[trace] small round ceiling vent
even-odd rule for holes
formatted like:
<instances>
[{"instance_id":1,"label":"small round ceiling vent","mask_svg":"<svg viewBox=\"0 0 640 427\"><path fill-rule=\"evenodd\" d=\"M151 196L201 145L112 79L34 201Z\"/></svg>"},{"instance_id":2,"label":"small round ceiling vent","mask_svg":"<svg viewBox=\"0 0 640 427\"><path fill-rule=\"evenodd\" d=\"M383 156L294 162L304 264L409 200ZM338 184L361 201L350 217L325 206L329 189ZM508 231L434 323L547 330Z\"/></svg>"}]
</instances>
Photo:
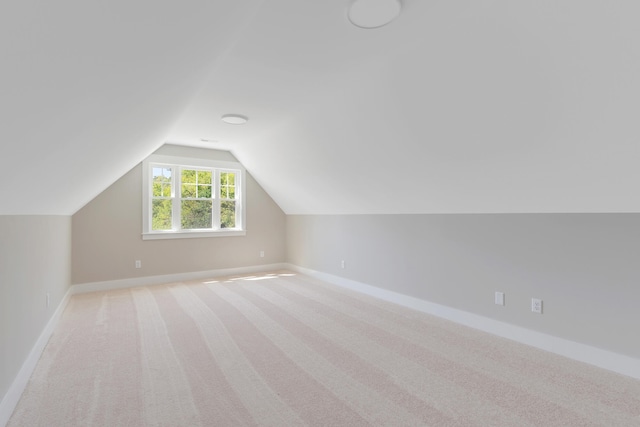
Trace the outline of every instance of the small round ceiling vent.
<instances>
[{"instance_id":1,"label":"small round ceiling vent","mask_svg":"<svg viewBox=\"0 0 640 427\"><path fill-rule=\"evenodd\" d=\"M348 11L348 17L351 23L356 26L361 28L368 29L378 28L388 24L398 17L401 11L402 5L400 0L353 0Z\"/></svg>"},{"instance_id":2,"label":"small round ceiling vent","mask_svg":"<svg viewBox=\"0 0 640 427\"><path fill-rule=\"evenodd\" d=\"M221 117L222 121L229 124L239 125L247 123L248 119L247 117L242 115L236 114L226 114Z\"/></svg>"}]
</instances>

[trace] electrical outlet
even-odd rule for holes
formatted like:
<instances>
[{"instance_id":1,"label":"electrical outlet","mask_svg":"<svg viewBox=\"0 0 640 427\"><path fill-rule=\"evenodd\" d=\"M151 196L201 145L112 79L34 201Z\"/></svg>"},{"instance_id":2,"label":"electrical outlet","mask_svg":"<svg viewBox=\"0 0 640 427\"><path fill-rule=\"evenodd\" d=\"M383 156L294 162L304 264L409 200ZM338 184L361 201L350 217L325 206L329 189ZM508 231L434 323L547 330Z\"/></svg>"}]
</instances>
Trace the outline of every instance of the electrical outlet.
<instances>
[{"instance_id":1,"label":"electrical outlet","mask_svg":"<svg viewBox=\"0 0 640 427\"><path fill-rule=\"evenodd\" d=\"M532 298L531 303L531 311L535 313L542 314L543 307L543 303L541 299Z\"/></svg>"},{"instance_id":2,"label":"electrical outlet","mask_svg":"<svg viewBox=\"0 0 640 427\"><path fill-rule=\"evenodd\" d=\"M141 267L141 260L136 260L135 263L135 267L136 269L140 269Z\"/></svg>"},{"instance_id":3,"label":"electrical outlet","mask_svg":"<svg viewBox=\"0 0 640 427\"><path fill-rule=\"evenodd\" d=\"M261 258L264 258L265 254L265 253L262 249L259 254Z\"/></svg>"},{"instance_id":4,"label":"electrical outlet","mask_svg":"<svg viewBox=\"0 0 640 427\"><path fill-rule=\"evenodd\" d=\"M495 292L495 304L498 305L504 306L505 304L504 293L502 292Z\"/></svg>"},{"instance_id":5,"label":"electrical outlet","mask_svg":"<svg viewBox=\"0 0 640 427\"><path fill-rule=\"evenodd\" d=\"M341 260L341 268L343 268L344 270L345 266L345 260Z\"/></svg>"}]
</instances>

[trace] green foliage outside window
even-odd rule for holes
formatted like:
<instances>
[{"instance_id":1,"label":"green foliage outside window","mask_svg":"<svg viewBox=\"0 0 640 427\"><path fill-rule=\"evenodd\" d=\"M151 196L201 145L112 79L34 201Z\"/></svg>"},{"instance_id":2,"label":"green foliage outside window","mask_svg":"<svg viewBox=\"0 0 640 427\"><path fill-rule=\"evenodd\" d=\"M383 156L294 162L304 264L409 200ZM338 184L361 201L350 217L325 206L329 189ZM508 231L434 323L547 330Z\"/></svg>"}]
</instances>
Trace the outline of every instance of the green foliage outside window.
<instances>
[{"instance_id":1,"label":"green foliage outside window","mask_svg":"<svg viewBox=\"0 0 640 427\"><path fill-rule=\"evenodd\" d=\"M222 172L220 175L220 197L223 199L235 199L235 173L227 172Z\"/></svg>"},{"instance_id":2,"label":"green foliage outside window","mask_svg":"<svg viewBox=\"0 0 640 427\"><path fill-rule=\"evenodd\" d=\"M184 229L203 229L212 228L212 171L189 169L183 169L181 173L181 195L182 199L181 206L181 227ZM196 200L184 200L186 199L198 199Z\"/></svg>"},{"instance_id":3,"label":"green foliage outside window","mask_svg":"<svg viewBox=\"0 0 640 427\"><path fill-rule=\"evenodd\" d=\"M161 199L159 200L153 200L152 215L152 230L172 230L172 201L169 199Z\"/></svg>"},{"instance_id":4,"label":"green foliage outside window","mask_svg":"<svg viewBox=\"0 0 640 427\"><path fill-rule=\"evenodd\" d=\"M236 174L232 172L220 172L220 187L221 209L220 228L236 228L236 207L235 203L236 191L235 182Z\"/></svg>"},{"instance_id":5,"label":"green foliage outside window","mask_svg":"<svg viewBox=\"0 0 640 427\"><path fill-rule=\"evenodd\" d=\"M183 229L204 229L212 227L212 200L182 200L181 205L181 225Z\"/></svg>"},{"instance_id":6,"label":"green foliage outside window","mask_svg":"<svg viewBox=\"0 0 640 427\"><path fill-rule=\"evenodd\" d=\"M172 167L154 166L152 170L152 231L173 230L173 197L180 197L179 214L180 227L185 230L210 229L217 225L213 224L213 207L219 204L220 212L220 219L219 228L224 229L231 229L237 227L236 196L236 172L219 172L218 192L219 201L214 195L214 171L210 170L186 169L181 169L176 180L176 184L180 190L179 194L172 189Z\"/></svg>"},{"instance_id":7,"label":"green foliage outside window","mask_svg":"<svg viewBox=\"0 0 640 427\"><path fill-rule=\"evenodd\" d=\"M152 171L153 175L152 181L153 189L152 216L152 230L172 230L172 204L171 200L172 190L172 168L154 167Z\"/></svg>"},{"instance_id":8,"label":"green foliage outside window","mask_svg":"<svg viewBox=\"0 0 640 427\"><path fill-rule=\"evenodd\" d=\"M221 204L221 211L220 228L236 228L236 222L235 201L222 201Z\"/></svg>"}]
</instances>

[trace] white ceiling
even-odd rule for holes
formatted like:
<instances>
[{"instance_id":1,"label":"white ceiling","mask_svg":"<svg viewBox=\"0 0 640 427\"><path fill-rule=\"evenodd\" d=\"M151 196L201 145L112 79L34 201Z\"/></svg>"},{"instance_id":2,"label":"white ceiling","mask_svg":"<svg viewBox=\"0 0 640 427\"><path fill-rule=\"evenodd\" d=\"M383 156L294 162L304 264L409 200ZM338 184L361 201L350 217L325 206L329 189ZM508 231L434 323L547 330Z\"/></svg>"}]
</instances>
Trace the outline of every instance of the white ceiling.
<instances>
[{"instance_id":1,"label":"white ceiling","mask_svg":"<svg viewBox=\"0 0 640 427\"><path fill-rule=\"evenodd\" d=\"M0 101L3 170L8 178L0 186L0 214L72 214L166 141L232 151L287 214L545 212L640 212L640 33L638 1L546 0L403 0L404 10L398 19L381 29L363 30L350 25L346 16L349 0L119 1L90 1L18 2L0 13L0 46L2 50ZM224 113L241 113L251 118L245 126L226 125L218 119ZM200 139L217 139L218 143L202 143Z\"/></svg>"}]
</instances>

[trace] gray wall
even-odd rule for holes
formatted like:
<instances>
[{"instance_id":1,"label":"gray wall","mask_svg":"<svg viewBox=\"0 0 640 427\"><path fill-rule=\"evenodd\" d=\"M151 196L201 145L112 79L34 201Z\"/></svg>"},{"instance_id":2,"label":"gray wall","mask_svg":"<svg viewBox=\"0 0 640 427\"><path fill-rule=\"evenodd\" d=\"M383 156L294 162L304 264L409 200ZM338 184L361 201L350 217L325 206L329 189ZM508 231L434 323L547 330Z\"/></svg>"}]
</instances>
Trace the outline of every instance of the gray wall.
<instances>
[{"instance_id":1,"label":"gray wall","mask_svg":"<svg viewBox=\"0 0 640 427\"><path fill-rule=\"evenodd\" d=\"M73 215L73 235L72 282L76 284L139 277L242 267L285 262L285 215L253 178L247 172L246 227L246 236L155 240L142 241L142 167L140 163L133 169L84 207ZM230 161L237 161L229 152L173 146L165 146L155 153L170 155L200 157ZM142 260L142 269L135 269L135 260ZM266 253L264 258L259 257L261 249Z\"/></svg>"},{"instance_id":2,"label":"gray wall","mask_svg":"<svg viewBox=\"0 0 640 427\"><path fill-rule=\"evenodd\" d=\"M0 400L4 397L28 355L70 286L71 256L71 216L0 216ZM50 293L50 306L46 305L46 293Z\"/></svg>"},{"instance_id":3,"label":"gray wall","mask_svg":"<svg viewBox=\"0 0 640 427\"><path fill-rule=\"evenodd\" d=\"M556 336L640 359L640 307L640 214L484 214L480 215L409 215L287 216L287 262L347 278ZM529 310L531 297L544 299L544 315L536 315ZM504 307L494 305L494 291L506 292L506 303ZM345 260L345 269L340 268L340 260Z\"/></svg>"}]
</instances>

